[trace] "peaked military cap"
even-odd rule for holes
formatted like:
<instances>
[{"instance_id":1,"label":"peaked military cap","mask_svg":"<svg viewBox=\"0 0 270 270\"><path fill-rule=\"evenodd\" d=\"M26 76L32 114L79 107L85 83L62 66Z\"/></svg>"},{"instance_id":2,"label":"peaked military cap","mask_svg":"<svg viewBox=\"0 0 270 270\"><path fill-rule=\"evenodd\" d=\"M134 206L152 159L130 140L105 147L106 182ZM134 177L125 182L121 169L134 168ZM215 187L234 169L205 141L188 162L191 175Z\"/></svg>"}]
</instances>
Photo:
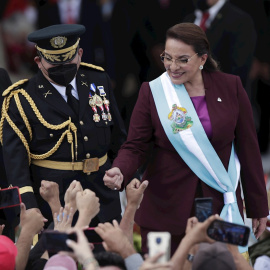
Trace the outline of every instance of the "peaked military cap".
<instances>
[{"instance_id":1,"label":"peaked military cap","mask_svg":"<svg viewBox=\"0 0 270 270\"><path fill-rule=\"evenodd\" d=\"M36 47L39 55L43 57L48 63L56 65L63 64L72 60L76 55L78 48L80 38L78 37L85 32L85 28L83 25L75 24L57 24L59 25L54 25L41 29L29 34L28 39L30 41L36 43Z\"/></svg>"}]
</instances>

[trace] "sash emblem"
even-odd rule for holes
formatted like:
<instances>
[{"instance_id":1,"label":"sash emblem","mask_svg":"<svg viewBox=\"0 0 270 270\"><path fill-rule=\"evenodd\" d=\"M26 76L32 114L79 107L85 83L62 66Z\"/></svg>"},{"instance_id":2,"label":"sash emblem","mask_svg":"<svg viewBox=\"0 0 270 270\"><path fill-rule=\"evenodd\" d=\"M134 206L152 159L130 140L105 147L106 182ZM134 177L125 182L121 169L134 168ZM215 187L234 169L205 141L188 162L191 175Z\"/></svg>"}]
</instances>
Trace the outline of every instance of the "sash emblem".
<instances>
[{"instance_id":1,"label":"sash emblem","mask_svg":"<svg viewBox=\"0 0 270 270\"><path fill-rule=\"evenodd\" d=\"M191 121L191 117L187 116L187 111L185 108L181 107L179 107L175 104L173 104L172 109L167 118L174 122L171 125L174 134L175 134L181 131L185 130L189 128L193 125L193 121Z\"/></svg>"}]
</instances>

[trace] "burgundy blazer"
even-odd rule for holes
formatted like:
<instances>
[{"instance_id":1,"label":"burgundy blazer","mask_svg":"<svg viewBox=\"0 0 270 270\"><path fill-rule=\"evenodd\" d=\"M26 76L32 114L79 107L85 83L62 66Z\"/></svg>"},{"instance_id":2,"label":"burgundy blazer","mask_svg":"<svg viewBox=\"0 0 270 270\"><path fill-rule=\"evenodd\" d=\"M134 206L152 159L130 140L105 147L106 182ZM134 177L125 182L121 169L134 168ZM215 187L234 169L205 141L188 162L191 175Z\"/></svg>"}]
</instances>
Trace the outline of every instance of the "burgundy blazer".
<instances>
[{"instance_id":1,"label":"burgundy blazer","mask_svg":"<svg viewBox=\"0 0 270 270\"><path fill-rule=\"evenodd\" d=\"M143 178L149 180L149 185L145 192L143 200L136 214L136 221L139 225L152 230L165 230L180 236L185 230L187 219L193 215L193 205L194 199L197 195L198 183L203 197L213 197L213 213L220 213L223 206L223 194L208 186L196 176L177 153L165 134L158 115L149 84L144 82L141 87L138 99L132 115L127 141L122 146L112 167L119 167L124 176L125 185L147 158L148 150L152 142L153 150ZM244 193L247 216L251 218L267 217L268 213L268 205L260 152L258 146L257 139L250 102L238 76L217 72L208 73L204 71L203 76L207 106L211 122L213 134L210 141L226 169L228 168L232 142L235 141L236 150L241 164L241 180ZM243 206L239 185L237 189L237 199L240 212L243 213ZM167 116L170 111L164 111ZM221 102L217 101L219 97Z\"/></svg>"}]
</instances>

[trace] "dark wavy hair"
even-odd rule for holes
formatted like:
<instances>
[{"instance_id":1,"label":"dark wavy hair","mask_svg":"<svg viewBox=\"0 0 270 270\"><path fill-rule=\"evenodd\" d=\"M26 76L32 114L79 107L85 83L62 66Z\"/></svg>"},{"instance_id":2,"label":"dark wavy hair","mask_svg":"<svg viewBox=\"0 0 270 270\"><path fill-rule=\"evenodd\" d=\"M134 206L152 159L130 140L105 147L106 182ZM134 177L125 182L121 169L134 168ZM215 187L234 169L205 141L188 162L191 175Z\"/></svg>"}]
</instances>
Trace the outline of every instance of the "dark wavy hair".
<instances>
[{"instance_id":1,"label":"dark wavy hair","mask_svg":"<svg viewBox=\"0 0 270 270\"><path fill-rule=\"evenodd\" d=\"M124 259L119 255L115 253L111 252L104 251L94 254L95 258L100 266L116 266L120 269L123 270L127 270Z\"/></svg>"},{"instance_id":2,"label":"dark wavy hair","mask_svg":"<svg viewBox=\"0 0 270 270\"><path fill-rule=\"evenodd\" d=\"M198 52L198 56L202 56L202 55L207 53L208 57L204 65L204 69L207 71L216 71L220 70L219 67L218 63L215 61L211 55L210 46L209 42L204 31L198 26L193 23L180 23L173 26L167 30L166 35L166 40L169 39L174 39L179 40L192 47L197 54Z\"/></svg>"}]
</instances>

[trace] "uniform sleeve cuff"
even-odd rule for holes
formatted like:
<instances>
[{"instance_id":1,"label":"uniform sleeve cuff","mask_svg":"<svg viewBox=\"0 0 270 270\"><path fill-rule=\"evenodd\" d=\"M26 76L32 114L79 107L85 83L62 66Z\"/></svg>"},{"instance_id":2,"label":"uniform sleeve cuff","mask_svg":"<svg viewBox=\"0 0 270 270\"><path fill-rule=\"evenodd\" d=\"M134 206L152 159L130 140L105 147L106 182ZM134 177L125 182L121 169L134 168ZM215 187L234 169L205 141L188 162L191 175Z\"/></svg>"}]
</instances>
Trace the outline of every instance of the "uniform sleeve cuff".
<instances>
[{"instance_id":1,"label":"uniform sleeve cuff","mask_svg":"<svg viewBox=\"0 0 270 270\"><path fill-rule=\"evenodd\" d=\"M33 192L28 192L21 194L22 202L25 204L26 208L26 209L35 208L39 208L37 203L36 200L35 196Z\"/></svg>"}]
</instances>

